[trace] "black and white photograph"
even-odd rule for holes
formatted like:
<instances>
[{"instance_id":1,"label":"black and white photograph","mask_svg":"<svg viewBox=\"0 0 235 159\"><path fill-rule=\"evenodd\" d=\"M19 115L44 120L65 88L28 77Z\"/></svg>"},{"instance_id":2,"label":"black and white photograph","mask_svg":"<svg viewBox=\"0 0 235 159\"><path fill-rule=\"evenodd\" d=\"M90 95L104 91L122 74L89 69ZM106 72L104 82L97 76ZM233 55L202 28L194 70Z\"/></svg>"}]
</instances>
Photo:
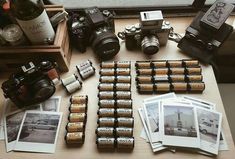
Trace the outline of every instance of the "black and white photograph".
<instances>
[{"instance_id":1,"label":"black and white photograph","mask_svg":"<svg viewBox=\"0 0 235 159\"><path fill-rule=\"evenodd\" d=\"M24 115L25 112L23 111L19 111L21 112L17 112L12 114L6 115L5 120L5 136L6 148L7 152L12 151L14 148L16 141L18 133L19 132L21 123L23 119Z\"/></svg>"},{"instance_id":2,"label":"black and white photograph","mask_svg":"<svg viewBox=\"0 0 235 159\"><path fill-rule=\"evenodd\" d=\"M60 102L61 98L59 97L52 97L50 98L44 102L42 104L41 102L42 110L43 111L47 111L58 112L59 110Z\"/></svg>"},{"instance_id":3,"label":"black and white photograph","mask_svg":"<svg viewBox=\"0 0 235 159\"><path fill-rule=\"evenodd\" d=\"M162 124L160 128L160 130L162 126L163 134L163 145L168 145L186 147L198 148L200 144L198 129L197 120L194 107L177 103L171 105L162 103L162 109L161 120Z\"/></svg>"},{"instance_id":4,"label":"black and white photograph","mask_svg":"<svg viewBox=\"0 0 235 159\"><path fill-rule=\"evenodd\" d=\"M215 112L216 111L200 108L196 108L197 115L199 128L200 136L200 149L207 152L218 155L219 143L220 137L222 116L221 113Z\"/></svg>"},{"instance_id":5,"label":"black and white photograph","mask_svg":"<svg viewBox=\"0 0 235 159\"><path fill-rule=\"evenodd\" d=\"M58 134L58 132L60 125L62 114L57 112L53 112L33 111L26 111L20 129L17 139L17 142L14 150L21 151L39 152L52 153L55 151L55 147L56 141Z\"/></svg>"},{"instance_id":6,"label":"black and white photograph","mask_svg":"<svg viewBox=\"0 0 235 159\"><path fill-rule=\"evenodd\" d=\"M158 142L160 140L159 135L159 101L155 101L157 102L152 102L144 103L144 113L146 117L147 125L148 128L150 132L150 137L152 142Z\"/></svg>"},{"instance_id":7,"label":"black and white photograph","mask_svg":"<svg viewBox=\"0 0 235 159\"><path fill-rule=\"evenodd\" d=\"M146 136L147 141L149 142L154 153L155 152L160 151L165 149L167 148L163 146L161 142L154 142L150 141L150 133L147 126L147 122L145 116L145 114L143 108L139 108L138 111L142 122L144 127L144 131Z\"/></svg>"},{"instance_id":8,"label":"black and white photograph","mask_svg":"<svg viewBox=\"0 0 235 159\"><path fill-rule=\"evenodd\" d=\"M185 96L181 97L187 101L190 101L191 102L193 106L198 107L204 108L212 110L216 109L215 108L215 104L201 99L191 97L187 96Z\"/></svg>"}]
</instances>

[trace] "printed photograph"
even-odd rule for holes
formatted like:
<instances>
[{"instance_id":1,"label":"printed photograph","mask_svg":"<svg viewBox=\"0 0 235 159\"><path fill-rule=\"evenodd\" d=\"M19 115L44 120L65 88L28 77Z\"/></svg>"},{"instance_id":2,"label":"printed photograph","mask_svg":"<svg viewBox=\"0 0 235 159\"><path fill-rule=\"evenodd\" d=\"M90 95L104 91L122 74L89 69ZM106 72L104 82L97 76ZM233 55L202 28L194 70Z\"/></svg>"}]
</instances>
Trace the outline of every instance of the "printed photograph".
<instances>
[{"instance_id":1,"label":"printed photograph","mask_svg":"<svg viewBox=\"0 0 235 159\"><path fill-rule=\"evenodd\" d=\"M200 135L201 140L204 140L214 144L216 144L217 140L218 131L219 125L219 121L220 117L219 114L208 111L201 109L197 109L197 116L199 125L199 129ZM221 134L220 139L222 136Z\"/></svg>"},{"instance_id":2,"label":"printed photograph","mask_svg":"<svg viewBox=\"0 0 235 159\"><path fill-rule=\"evenodd\" d=\"M16 114L8 115L6 118L6 126L7 126L6 130L8 142L9 143L16 140L17 138L18 133L21 125L22 119L23 121L24 113L25 113L23 110L22 112L14 113Z\"/></svg>"},{"instance_id":3,"label":"printed photograph","mask_svg":"<svg viewBox=\"0 0 235 159\"><path fill-rule=\"evenodd\" d=\"M50 111L55 112L59 110L57 110L58 108L59 102L59 98L51 98L41 104L42 106L42 111Z\"/></svg>"},{"instance_id":4,"label":"printed photograph","mask_svg":"<svg viewBox=\"0 0 235 159\"><path fill-rule=\"evenodd\" d=\"M157 102L152 103L154 104L146 104L145 109L146 107L147 118L148 118L151 130L151 132L159 132L159 103Z\"/></svg>"},{"instance_id":5,"label":"printed photograph","mask_svg":"<svg viewBox=\"0 0 235 159\"><path fill-rule=\"evenodd\" d=\"M192 107L174 106L164 106L164 125L165 135L175 136L190 137L197 137L197 132L195 127L195 123L194 112Z\"/></svg>"},{"instance_id":6,"label":"printed photograph","mask_svg":"<svg viewBox=\"0 0 235 159\"><path fill-rule=\"evenodd\" d=\"M33 113L32 113L27 113L23 122L23 123L18 142L26 142L41 143L45 143L52 144L55 142L56 134L57 131L60 118L60 115L54 114Z\"/></svg>"}]
</instances>

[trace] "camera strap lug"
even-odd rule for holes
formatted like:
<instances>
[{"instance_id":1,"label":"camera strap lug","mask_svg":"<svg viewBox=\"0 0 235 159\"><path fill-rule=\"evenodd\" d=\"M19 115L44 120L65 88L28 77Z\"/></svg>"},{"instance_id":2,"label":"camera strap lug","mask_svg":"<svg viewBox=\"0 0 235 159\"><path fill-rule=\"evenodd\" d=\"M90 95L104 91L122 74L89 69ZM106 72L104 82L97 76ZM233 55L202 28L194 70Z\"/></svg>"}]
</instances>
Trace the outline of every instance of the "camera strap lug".
<instances>
[{"instance_id":1,"label":"camera strap lug","mask_svg":"<svg viewBox=\"0 0 235 159\"><path fill-rule=\"evenodd\" d=\"M174 28L172 27L171 27L168 39L177 43L179 43L179 42L182 38L182 36L178 33L174 32Z\"/></svg>"}]
</instances>

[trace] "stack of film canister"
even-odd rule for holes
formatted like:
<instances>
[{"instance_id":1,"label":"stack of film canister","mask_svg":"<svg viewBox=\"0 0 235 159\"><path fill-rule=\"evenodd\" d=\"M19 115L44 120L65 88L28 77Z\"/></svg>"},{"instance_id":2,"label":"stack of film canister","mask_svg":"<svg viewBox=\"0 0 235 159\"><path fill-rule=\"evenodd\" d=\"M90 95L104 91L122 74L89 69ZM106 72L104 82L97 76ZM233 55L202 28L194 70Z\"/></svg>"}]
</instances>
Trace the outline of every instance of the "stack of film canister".
<instances>
[{"instance_id":1,"label":"stack of film canister","mask_svg":"<svg viewBox=\"0 0 235 159\"><path fill-rule=\"evenodd\" d=\"M68 145L80 145L84 144L85 138L85 129L87 118L87 113L88 105L87 107L88 100L88 96L86 95L73 95L75 96L71 96L70 101L69 114L68 118L68 122L66 126L66 131L65 140Z\"/></svg>"},{"instance_id":2,"label":"stack of film canister","mask_svg":"<svg viewBox=\"0 0 235 159\"><path fill-rule=\"evenodd\" d=\"M139 93L143 94L162 93L169 92L173 92L180 93L178 92L198 93L202 93L205 88L205 83L203 82L202 69L200 65L198 60L188 59L183 60L167 60L145 61L137 61L135 62L137 76L136 77L137 89Z\"/></svg>"},{"instance_id":3,"label":"stack of film canister","mask_svg":"<svg viewBox=\"0 0 235 159\"><path fill-rule=\"evenodd\" d=\"M129 150L127 151L133 150L134 146L133 128L134 124L133 112L132 108L131 87L131 61L116 61L114 62L102 62L100 65L101 70L100 71L100 82L98 86L99 92L98 94L99 102L98 101L99 108L97 113L98 115L97 125L98 124L96 131L97 139L96 141L98 149L113 149L117 148L117 150Z\"/></svg>"}]
</instances>

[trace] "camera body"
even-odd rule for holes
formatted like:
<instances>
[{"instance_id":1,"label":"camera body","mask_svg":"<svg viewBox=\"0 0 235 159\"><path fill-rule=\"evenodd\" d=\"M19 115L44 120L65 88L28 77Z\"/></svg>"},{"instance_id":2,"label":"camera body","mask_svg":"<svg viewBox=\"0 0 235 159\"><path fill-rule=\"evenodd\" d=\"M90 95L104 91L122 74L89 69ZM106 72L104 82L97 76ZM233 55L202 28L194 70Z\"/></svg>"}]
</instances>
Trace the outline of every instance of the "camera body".
<instances>
[{"instance_id":1,"label":"camera body","mask_svg":"<svg viewBox=\"0 0 235 159\"><path fill-rule=\"evenodd\" d=\"M119 41L116 35L115 36L114 16L112 13L105 9L102 13L97 7L91 7L93 8L88 8L82 13L73 15L71 19L71 25L70 29L72 40L73 43L80 52L84 52L86 51L86 47L90 45L96 54L102 59L109 59L116 55L119 52L120 48Z\"/></svg>"},{"instance_id":2,"label":"camera body","mask_svg":"<svg viewBox=\"0 0 235 159\"><path fill-rule=\"evenodd\" d=\"M205 63L210 63L213 59L215 56L217 51L222 45L233 31L233 27L225 23L226 20L233 9L234 8L232 4L228 4L224 2L220 1L216 1L212 6L206 13L201 11L199 12L190 25L186 30L185 36L179 41L178 47L186 53L195 58L196 58Z\"/></svg>"},{"instance_id":3,"label":"camera body","mask_svg":"<svg viewBox=\"0 0 235 159\"><path fill-rule=\"evenodd\" d=\"M21 67L21 69L15 73L13 73L7 81L3 82L2 87L2 89L4 93L5 98L10 98L14 104L15 104L19 107L29 106L30 105L36 104L46 100L51 97L54 93L55 91L55 87L53 81L58 75L56 70L55 68L55 64L49 61L41 61L38 66L35 66L33 62L29 62L29 64Z\"/></svg>"},{"instance_id":4,"label":"camera body","mask_svg":"<svg viewBox=\"0 0 235 159\"><path fill-rule=\"evenodd\" d=\"M171 27L169 22L163 20L162 12L160 11L148 11L146 12L140 12L140 23L138 23L134 25L130 25L126 26L124 31L118 33L119 38L125 40L126 47L128 50L132 50L141 48L143 52L150 55L153 54L157 53L160 47L166 45L168 40L168 37L170 33Z\"/></svg>"}]
</instances>

